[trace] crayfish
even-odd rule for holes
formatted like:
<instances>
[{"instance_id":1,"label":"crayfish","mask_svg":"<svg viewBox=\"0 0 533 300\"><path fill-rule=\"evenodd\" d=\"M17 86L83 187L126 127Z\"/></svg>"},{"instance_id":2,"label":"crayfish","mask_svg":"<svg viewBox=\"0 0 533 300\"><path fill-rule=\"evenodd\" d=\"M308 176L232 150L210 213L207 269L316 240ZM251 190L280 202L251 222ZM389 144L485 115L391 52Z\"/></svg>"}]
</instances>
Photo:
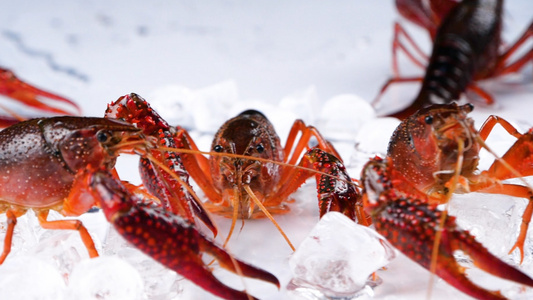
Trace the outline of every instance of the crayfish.
<instances>
[{"instance_id":1,"label":"crayfish","mask_svg":"<svg viewBox=\"0 0 533 300\"><path fill-rule=\"evenodd\" d=\"M54 101L66 103L76 110L77 114L81 111L78 105L73 101L58 95L42 90L27 83L21 80L11 71L0 67L0 94L17 101L25 105L39 110L45 112L60 114L72 115L72 113L67 110L57 107L50 106L41 100L46 99L50 101ZM21 116L1 104L0 107L12 116L0 116L0 127L6 127L26 119L25 117Z\"/></svg>"},{"instance_id":2,"label":"crayfish","mask_svg":"<svg viewBox=\"0 0 533 300\"><path fill-rule=\"evenodd\" d=\"M228 299L251 299L247 293L229 288L216 279L201 258L202 253L208 253L218 260L221 266L235 273L267 281L279 287L279 282L272 274L237 260L197 229L186 208L182 208L184 215L176 214L157 203L146 203L132 193L129 187L119 180L113 169L117 156L122 153L135 153L149 160L161 169L169 172L161 158L154 157L159 141L147 137L137 128L131 124L112 119L72 117L54 117L28 120L9 127L0 132L0 169L4 175L0 179L0 209L6 213L8 221L7 231L0 263L5 260L10 251L13 232L17 218L31 209L35 212L42 227L49 229L69 229L78 231L91 257L99 256L92 238L79 220L65 220L47 221L49 210L55 210L66 216L77 216L86 212L94 206L100 207L107 219L124 238L140 250L167 267L177 272L213 294ZM165 177L151 177L153 185L166 185ZM158 199L156 195L149 199Z\"/></svg>"},{"instance_id":3,"label":"crayfish","mask_svg":"<svg viewBox=\"0 0 533 300\"><path fill-rule=\"evenodd\" d=\"M338 157L336 150L314 127L305 125L301 120L295 121L288 136L285 148L281 147L280 140L272 125L263 114L255 110L247 110L223 124L216 134L212 144L209 159L204 157L186 130L180 127L172 128L154 111L144 99L134 93L120 98L109 106L106 116L120 119L133 124L142 129L145 133L161 140L161 144L171 147L165 156L179 167L181 176L192 177L205 194L209 201L201 205L216 213L232 218L232 224L226 242L231 237L237 218L245 219L266 216L275 224L294 251L294 247L270 214L281 214L290 211L286 203L292 193L310 177L321 172L331 172L336 165L328 162L329 157L311 151L302 156L297 167L298 159L309 147L309 140L314 137L318 143L318 148L333 156ZM323 180L317 182L318 196L321 215L331 210L341 210L352 219L357 220L355 202L360 201L359 191L350 187L349 193L353 193L353 197L341 196L333 192L332 184ZM147 168L149 161L141 161L141 169L154 170L151 166ZM343 169L338 174L344 174L346 182L352 182ZM143 171L146 177L153 176L153 171ZM148 189L160 190L159 186Z\"/></svg>"},{"instance_id":4,"label":"crayfish","mask_svg":"<svg viewBox=\"0 0 533 300\"><path fill-rule=\"evenodd\" d=\"M460 193L471 192L493 193L521 197L528 200L528 205L524 213L520 235L511 250L519 249L522 261L525 253L523 247L533 209L533 192L529 186L505 183L500 182L503 180L532 175L533 171L529 162L531 158L530 150L533 137L533 130L521 135L509 122L495 116L489 117L478 132L473 128L473 120L468 117L468 113L472 111L473 106L469 104L462 106L453 103L446 105L434 105L419 111L401 123L392 136L387 153L396 169L401 171L408 182L418 190L423 191L436 203L442 203L447 201L453 191ZM499 159L495 160L488 170L480 172L477 169L479 158L479 152L482 147L489 149L484 142L496 124L501 124L504 129L519 140Z\"/></svg>"},{"instance_id":5,"label":"crayfish","mask_svg":"<svg viewBox=\"0 0 533 300\"><path fill-rule=\"evenodd\" d=\"M458 2L450 0L431 0L428 8L419 1L397 0L398 10L411 21L428 29L433 41L433 50L426 69L424 77L398 77L398 71L397 60L394 54L393 65L395 77L390 79L382 88L374 105L390 84L401 82L422 82L419 94L410 106L390 115L404 120L421 108L431 104L448 103L458 99L464 91L471 90L485 99L487 103L494 103L491 95L477 85L476 81L497 77L516 72L533 60L533 49L526 50L522 56L513 61L509 60L527 41L533 35L533 22L529 26L519 39L503 52L501 34L502 28L503 0L465 0ZM393 44L393 53L397 48L405 50L408 56L418 65L423 66L399 41L396 34ZM419 47L414 47L415 51L424 56ZM406 32L397 28L396 32ZM414 45L411 39L407 38L410 43Z\"/></svg>"},{"instance_id":6,"label":"crayfish","mask_svg":"<svg viewBox=\"0 0 533 300\"><path fill-rule=\"evenodd\" d=\"M391 159L376 158L369 161L363 169L361 179L363 186L363 200L365 208L372 218L376 231L386 237L389 242L408 257L425 268L431 271L459 290L473 297L480 299L506 299L499 291L489 291L471 282L464 273L464 267L459 264L453 254L456 250L461 250L471 258L476 266L495 276L533 287L533 279L517 269L503 262L493 255L467 231L460 229L456 223L455 218L438 209L436 204L432 204L427 195L413 187L407 188L409 180L402 175L402 170L396 169Z\"/></svg>"},{"instance_id":7,"label":"crayfish","mask_svg":"<svg viewBox=\"0 0 533 300\"><path fill-rule=\"evenodd\" d=\"M533 279L494 256L467 231L460 229L455 218L437 206L447 202L453 193L477 192L501 194L522 197L529 201L523 219L519 236L511 251L518 249L523 260L523 246L532 212L533 193L529 185L501 183L506 179L532 175L531 158L533 130L521 135L509 122L491 115L479 131L475 130L468 114L474 107L470 104L462 106L453 103L445 105L434 105L421 110L400 124L391 138L386 158L372 158L363 168L361 177L363 208L361 219L365 220L369 216L377 232L385 236L389 242L408 257L461 291L476 298L491 299L504 299L502 293L489 291L470 281L454 256L454 251L461 250L473 260L475 265L493 275L533 287ZM497 123L518 139L514 145L486 171L478 172L479 151L483 148L490 150L484 141ZM333 162L340 166L341 162L333 158Z\"/></svg>"}]
</instances>

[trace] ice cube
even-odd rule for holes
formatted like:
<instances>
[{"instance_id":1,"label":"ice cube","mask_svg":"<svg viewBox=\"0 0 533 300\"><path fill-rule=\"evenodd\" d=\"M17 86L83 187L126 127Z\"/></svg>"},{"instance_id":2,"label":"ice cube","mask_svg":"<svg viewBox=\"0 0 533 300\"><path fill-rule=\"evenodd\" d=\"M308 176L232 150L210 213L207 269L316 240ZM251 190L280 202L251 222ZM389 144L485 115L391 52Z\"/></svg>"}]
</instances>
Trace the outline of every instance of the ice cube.
<instances>
[{"instance_id":1,"label":"ice cube","mask_svg":"<svg viewBox=\"0 0 533 300\"><path fill-rule=\"evenodd\" d=\"M357 293L366 286L370 275L385 265L396 256L394 250L386 240L374 231L366 227L357 224L340 213L330 212L324 216L298 248L289 261L289 266L293 275L292 283L289 287L295 294L302 291L296 287L304 285L307 289L312 287L322 294L328 297L348 297Z\"/></svg>"},{"instance_id":2,"label":"ice cube","mask_svg":"<svg viewBox=\"0 0 533 300\"><path fill-rule=\"evenodd\" d=\"M65 287L65 282L57 269L53 265L48 263L41 259L31 256L20 255L18 256L9 256L4 263L0 267L0 299L11 299L30 300L39 299L46 300L48 299L53 300L64 299Z\"/></svg>"},{"instance_id":3,"label":"ice cube","mask_svg":"<svg viewBox=\"0 0 533 300\"><path fill-rule=\"evenodd\" d=\"M144 287L144 299L157 300L167 300L178 299L182 292L183 288L179 282L184 278L177 273L167 268L139 250L127 242L114 228L110 228L106 241L105 255L114 255L134 267L137 273L142 275L142 279Z\"/></svg>"},{"instance_id":4,"label":"ice cube","mask_svg":"<svg viewBox=\"0 0 533 300\"><path fill-rule=\"evenodd\" d=\"M297 114L300 119L304 120L305 123L313 124L320 109L319 100L317 90L315 86L311 86L299 92L295 92L282 98L278 106L280 110L285 110L290 111Z\"/></svg>"},{"instance_id":5,"label":"ice cube","mask_svg":"<svg viewBox=\"0 0 533 300\"><path fill-rule=\"evenodd\" d=\"M364 99L354 94L342 94L327 100L324 105L316 125L320 129L321 133L329 139L342 140L351 140L357 133L365 123L375 118L376 114L371 105Z\"/></svg>"},{"instance_id":6,"label":"ice cube","mask_svg":"<svg viewBox=\"0 0 533 300\"><path fill-rule=\"evenodd\" d=\"M236 83L232 80L228 80L207 87L195 90L182 86L177 85L162 87L155 91L147 99L163 118L172 125L179 125L188 129L193 128L202 131L212 131L219 127L228 117L226 113L235 103L239 101L239 95Z\"/></svg>"},{"instance_id":7,"label":"ice cube","mask_svg":"<svg viewBox=\"0 0 533 300\"><path fill-rule=\"evenodd\" d=\"M142 299L144 287L142 279L138 271L127 262L117 257L103 256L83 261L75 267L70 275L68 297L70 299L80 299L84 300L95 299Z\"/></svg>"},{"instance_id":8,"label":"ice cube","mask_svg":"<svg viewBox=\"0 0 533 300\"><path fill-rule=\"evenodd\" d=\"M393 118L377 118L369 120L363 124L355 137L356 145L357 150L368 155L382 154L382 155L386 154L388 144L393 132L400 123L399 119Z\"/></svg>"}]
</instances>

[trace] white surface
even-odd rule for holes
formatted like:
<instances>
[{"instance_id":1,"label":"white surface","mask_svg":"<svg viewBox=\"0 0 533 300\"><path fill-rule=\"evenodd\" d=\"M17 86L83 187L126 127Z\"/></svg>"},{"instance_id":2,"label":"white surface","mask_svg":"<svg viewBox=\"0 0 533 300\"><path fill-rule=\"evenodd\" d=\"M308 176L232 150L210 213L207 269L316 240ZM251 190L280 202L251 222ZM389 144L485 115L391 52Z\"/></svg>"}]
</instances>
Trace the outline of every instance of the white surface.
<instances>
[{"instance_id":1,"label":"white surface","mask_svg":"<svg viewBox=\"0 0 533 300\"><path fill-rule=\"evenodd\" d=\"M285 1L173 1L68 1L4 1L0 5L0 65L11 69L26 81L73 99L81 105L86 115L102 116L107 103L133 91L160 106L159 112L173 123L189 127L203 150L208 148L214 133L222 122L247 108L260 109L271 119L283 140L294 119L301 118L328 133L328 123L337 130L340 118L348 118L347 132L336 132L330 136L350 166L355 178L364 160L360 157L374 154L353 151L356 143L373 152L384 141L367 135L351 123L359 117L351 106L342 112L331 112L331 106L343 102L338 99L361 98L370 102L391 73L391 41L393 20L399 19L391 1L337 1L333 3L315 0ZM236 233L227 247L237 257L273 272L283 282L281 292L267 284L246 281L250 293L263 299L288 299L285 287L291 276L287 263L291 251L271 224L265 220L250 220ZM88 258L76 235L38 230L34 220L22 218L15 233L13 253L5 261L40 250L39 259L53 261L66 279L71 265ZM477 103L473 114L478 126L489 114L497 114L515 122L523 130L532 126L531 115L533 96L532 71L531 64L520 75L484 84L498 102L493 107ZM409 299L426 297L430 273L400 255L380 275L385 282L375 290L375 299ZM319 219L311 183L296 194L291 213L275 218L297 246ZM532 20L533 2L526 0L513 0L506 3L505 36L508 41L514 40ZM207 299L212 296L186 281L180 281L180 287L174 286L167 299ZM413 99L417 86L405 86L390 90L383 100L387 104ZM467 297L437 279L431 293L434 299L463 298ZM119 169L126 179L136 181L136 158L123 157L119 162ZM513 142L498 130L488 142L500 151ZM102 220L89 222L89 231L103 240L107 232ZM408 25L409 30L425 49L430 49L426 33ZM241 279L215 267L215 273L225 281L238 287ZM404 59L401 71L406 74L418 74L422 72ZM229 220L216 217L222 236L229 226ZM61 248L66 237L78 246ZM529 259L524 266L526 272L533 274L529 252ZM524 201L502 197L500 201L514 201L520 206ZM484 168L492 159L484 153ZM479 277L491 286L494 281ZM175 291L183 288L183 293L176 297ZM389 133L379 132L385 139ZM105 255L119 255L111 251Z\"/></svg>"}]
</instances>

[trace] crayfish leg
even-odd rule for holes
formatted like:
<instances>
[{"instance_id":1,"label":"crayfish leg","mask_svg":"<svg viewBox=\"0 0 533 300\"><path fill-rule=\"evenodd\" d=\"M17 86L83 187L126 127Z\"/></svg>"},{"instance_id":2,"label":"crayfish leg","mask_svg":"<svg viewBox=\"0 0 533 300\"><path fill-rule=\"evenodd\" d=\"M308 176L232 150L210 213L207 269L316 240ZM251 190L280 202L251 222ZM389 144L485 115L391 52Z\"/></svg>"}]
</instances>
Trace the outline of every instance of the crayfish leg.
<instances>
[{"instance_id":1,"label":"crayfish leg","mask_svg":"<svg viewBox=\"0 0 533 300\"><path fill-rule=\"evenodd\" d=\"M14 233L14 228L17 222L17 216L13 210L8 210L6 211L7 223L7 228L5 237L4 242L4 246L3 251L0 257L0 264L2 264L11 250L13 231Z\"/></svg>"},{"instance_id":2,"label":"crayfish leg","mask_svg":"<svg viewBox=\"0 0 533 300\"><path fill-rule=\"evenodd\" d=\"M93 240L89 233L83 224L80 220L61 220L47 221L48 211L42 211L37 214L38 219L40 224L42 228L46 229L50 229L71 230L77 230L79 233L84 244L88 251L90 257L93 258L99 256L97 251Z\"/></svg>"}]
</instances>

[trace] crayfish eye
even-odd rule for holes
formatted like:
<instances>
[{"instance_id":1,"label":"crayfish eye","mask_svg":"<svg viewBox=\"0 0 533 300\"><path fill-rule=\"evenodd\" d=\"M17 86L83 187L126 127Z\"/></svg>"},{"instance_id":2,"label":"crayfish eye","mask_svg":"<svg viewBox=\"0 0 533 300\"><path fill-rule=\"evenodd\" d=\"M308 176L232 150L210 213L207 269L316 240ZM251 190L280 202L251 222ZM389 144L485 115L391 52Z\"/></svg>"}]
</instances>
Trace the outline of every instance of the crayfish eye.
<instances>
[{"instance_id":1,"label":"crayfish eye","mask_svg":"<svg viewBox=\"0 0 533 300\"><path fill-rule=\"evenodd\" d=\"M112 135L109 131L105 130L99 130L96 135L96 139L101 143L105 143L110 141L112 137Z\"/></svg>"},{"instance_id":2,"label":"crayfish eye","mask_svg":"<svg viewBox=\"0 0 533 300\"><path fill-rule=\"evenodd\" d=\"M221 145L215 145L213 149L215 152L220 152L218 153L222 152L223 148Z\"/></svg>"},{"instance_id":3,"label":"crayfish eye","mask_svg":"<svg viewBox=\"0 0 533 300\"><path fill-rule=\"evenodd\" d=\"M426 116L424 120L426 124L431 125L433 122L433 117L431 116Z\"/></svg>"},{"instance_id":4,"label":"crayfish eye","mask_svg":"<svg viewBox=\"0 0 533 300\"><path fill-rule=\"evenodd\" d=\"M262 144L258 144L256 147L256 151L259 153L263 153L263 152L265 149L263 145Z\"/></svg>"}]
</instances>

